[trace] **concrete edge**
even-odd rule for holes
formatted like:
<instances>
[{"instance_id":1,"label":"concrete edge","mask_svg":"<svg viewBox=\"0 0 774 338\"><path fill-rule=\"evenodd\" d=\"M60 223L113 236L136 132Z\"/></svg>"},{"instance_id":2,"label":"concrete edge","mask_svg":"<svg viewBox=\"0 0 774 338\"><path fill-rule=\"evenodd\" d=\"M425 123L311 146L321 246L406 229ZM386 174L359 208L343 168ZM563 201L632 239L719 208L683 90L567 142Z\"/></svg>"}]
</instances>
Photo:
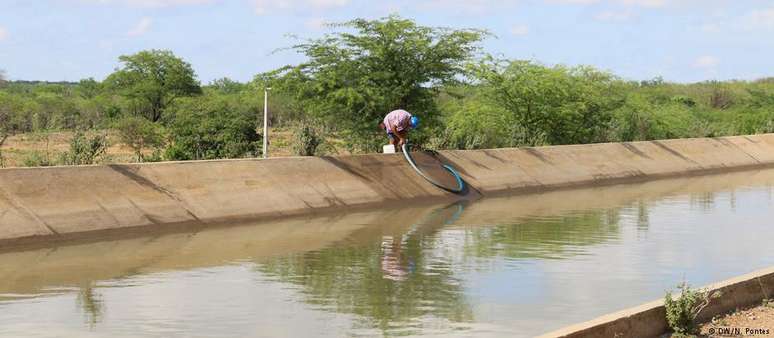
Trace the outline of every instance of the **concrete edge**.
<instances>
[{"instance_id":1,"label":"concrete edge","mask_svg":"<svg viewBox=\"0 0 774 338\"><path fill-rule=\"evenodd\" d=\"M146 236L150 233L156 235L196 231L210 228L227 227L234 227L245 223L256 224L270 223L277 220L298 219L306 219L311 217L334 216L356 212L372 210L376 207L382 208L399 206L408 203L412 205L429 206L447 203L455 203L462 200L444 196L432 196L434 197L415 198L404 200L393 200L350 205L345 208L338 206L333 206L308 210L303 209L293 210L277 213L266 213L248 214L236 216L158 224L149 224L118 228L113 228L75 232L62 234L38 235L10 238L0 238L0 253L12 252L40 248L63 243L70 244L123 239ZM473 201L482 197L467 199Z\"/></svg>"},{"instance_id":2,"label":"concrete edge","mask_svg":"<svg viewBox=\"0 0 774 338\"><path fill-rule=\"evenodd\" d=\"M539 336L543 338L556 337L568 338L583 337L657 337L670 331L665 316L665 310L663 300L658 300L599 317L589 321L565 327ZM720 296L713 299L709 305L705 308L697 319L701 322L706 322L715 316L732 312L738 309L758 305L765 299L769 299L774 296L774 266L703 287L703 289L710 291L720 291Z\"/></svg>"}]
</instances>

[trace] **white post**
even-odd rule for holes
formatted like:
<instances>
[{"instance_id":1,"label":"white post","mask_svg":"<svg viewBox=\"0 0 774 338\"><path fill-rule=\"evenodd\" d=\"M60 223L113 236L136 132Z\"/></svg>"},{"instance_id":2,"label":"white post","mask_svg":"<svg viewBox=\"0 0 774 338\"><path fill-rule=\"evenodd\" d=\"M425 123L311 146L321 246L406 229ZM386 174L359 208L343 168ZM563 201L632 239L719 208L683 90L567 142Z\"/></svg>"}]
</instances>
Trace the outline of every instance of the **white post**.
<instances>
[{"instance_id":1,"label":"white post","mask_svg":"<svg viewBox=\"0 0 774 338\"><path fill-rule=\"evenodd\" d=\"M268 158L268 93L271 88L267 86L264 90L264 107L263 130L263 157L264 159Z\"/></svg>"}]
</instances>

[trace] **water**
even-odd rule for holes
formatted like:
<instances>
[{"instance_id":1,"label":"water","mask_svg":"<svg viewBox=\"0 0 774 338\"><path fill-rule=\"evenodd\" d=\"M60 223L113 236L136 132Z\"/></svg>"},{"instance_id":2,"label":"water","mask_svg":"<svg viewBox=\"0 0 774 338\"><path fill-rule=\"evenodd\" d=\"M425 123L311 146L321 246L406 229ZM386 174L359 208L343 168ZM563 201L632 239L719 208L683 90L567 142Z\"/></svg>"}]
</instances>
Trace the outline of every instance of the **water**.
<instances>
[{"instance_id":1,"label":"water","mask_svg":"<svg viewBox=\"0 0 774 338\"><path fill-rule=\"evenodd\" d=\"M662 297L665 291L684 279L695 285L703 285L774 265L772 216L774 171L769 170L484 200L446 205L420 206L209 229L204 231L69 245L0 254L0 337L293 337L324 336L532 336Z\"/></svg>"}]
</instances>

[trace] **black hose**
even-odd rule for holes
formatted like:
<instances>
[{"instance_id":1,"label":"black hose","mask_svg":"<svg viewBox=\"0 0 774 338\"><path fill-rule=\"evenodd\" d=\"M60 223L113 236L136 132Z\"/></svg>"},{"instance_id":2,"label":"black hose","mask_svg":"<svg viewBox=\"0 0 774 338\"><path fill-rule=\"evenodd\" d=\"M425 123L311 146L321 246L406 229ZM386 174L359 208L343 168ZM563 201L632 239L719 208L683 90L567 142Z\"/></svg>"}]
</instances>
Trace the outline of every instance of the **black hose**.
<instances>
[{"instance_id":1,"label":"black hose","mask_svg":"<svg viewBox=\"0 0 774 338\"><path fill-rule=\"evenodd\" d=\"M453 175L456 180L457 184L457 188L450 188L444 185L439 183L428 176L420 170L411 156L407 144L403 144L402 148L404 156L407 161L418 174L429 182L437 187L450 192L455 193L462 193L465 187L464 182L460 176L455 169L448 165L444 164L441 166Z\"/></svg>"}]
</instances>

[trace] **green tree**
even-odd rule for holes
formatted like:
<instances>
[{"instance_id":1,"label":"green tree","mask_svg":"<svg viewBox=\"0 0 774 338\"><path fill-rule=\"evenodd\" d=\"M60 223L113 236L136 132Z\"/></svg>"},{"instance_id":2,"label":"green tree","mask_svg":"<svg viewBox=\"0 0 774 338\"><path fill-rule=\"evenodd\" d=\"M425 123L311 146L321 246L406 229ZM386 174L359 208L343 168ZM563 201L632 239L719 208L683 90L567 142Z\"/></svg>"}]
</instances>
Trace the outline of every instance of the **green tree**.
<instances>
[{"instance_id":1,"label":"green tree","mask_svg":"<svg viewBox=\"0 0 774 338\"><path fill-rule=\"evenodd\" d=\"M437 112L434 97L444 85L457 82L464 72L466 64L479 49L479 42L487 35L484 31L470 29L456 30L419 26L414 21L395 16L374 20L358 19L330 26L344 31L331 33L322 38L310 40L290 48L308 57L308 61L296 66L288 66L258 77L256 82L268 82L278 91L294 95L295 99L302 103L306 112L337 129L353 150L373 150L376 144L377 123L389 110L404 108L422 117L425 125L432 124Z\"/></svg>"},{"instance_id":2,"label":"green tree","mask_svg":"<svg viewBox=\"0 0 774 338\"><path fill-rule=\"evenodd\" d=\"M159 149L164 145L165 135L162 126L140 117L125 117L119 121L116 125L121 142L125 144L134 150L138 162L142 162L146 159L143 153L144 149L152 148Z\"/></svg>"},{"instance_id":3,"label":"green tree","mask_svg":"<svg viewBox=\"0 0 774 338\"><path fill-rule=\"evenodd\" d=\"M175 56L171 51L159 50L150 50L131 55L125 55L118 58L123 65L107 78L106 83L120 94L132 101L132 110L155 122L161 119L166 108L178 97L199 95L202 91L193 69L190 64Z\"/></svg>"},{"instance_id":4,"label":"green tree","mask_svg":"<svg viewBox=\"0 0 774 338\"><path fill-rule=\"evenodd\" d=\"M237 94L243 91L247 88L247 85L239 82L234 81L227 77L217 79L210 82L208 86L214 89L218 92L222 94Z\"/></svg>"},{"instance_id":5,"label":"green tree","mask_svg":"<svg viewBox=\"0 0 774 338\"><path fill-rule=\"evenodd\" d=\"M179 102L174 108L175 117L169 125L171 144L166 150L167 158L175 160L189 160L250 157L260 153L260 137L256 132L257 110L250 108L236 98L215 96L211 97L190 98Z\"/></svg>"},{"instance_id":6,"label":"green tree","mask_svg":"<svg viewBox=\"0 0 774 338\"><path fill-rule=\"evenodd\" d=\"M473 68L488 103L506 111L507 117L505 123L513 128L512 136L518 136L520 142L529 145L538 145L545 142L552 144L570 144L606 141L607 127L613 117L612 111L623 103L620 87L623 83L610 74L586 66L572 67L559 66L547 67L528 61L505 61L488 58Z\"/></svg>"}]
</instances>

